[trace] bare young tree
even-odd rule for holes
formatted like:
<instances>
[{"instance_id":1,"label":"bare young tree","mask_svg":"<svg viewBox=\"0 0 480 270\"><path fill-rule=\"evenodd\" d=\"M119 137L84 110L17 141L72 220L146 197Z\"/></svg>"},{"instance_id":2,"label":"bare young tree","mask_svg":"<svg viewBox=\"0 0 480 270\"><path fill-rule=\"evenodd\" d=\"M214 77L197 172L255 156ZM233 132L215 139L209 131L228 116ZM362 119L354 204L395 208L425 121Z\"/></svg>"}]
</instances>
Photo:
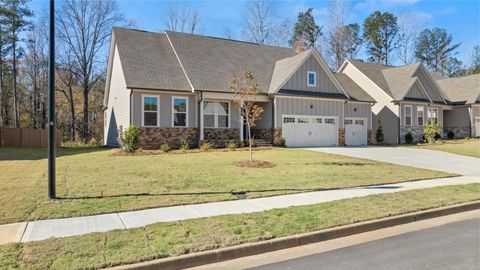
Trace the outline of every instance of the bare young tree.
<instances>
[{"instance_id":1,"label":"bare young tree","mask_svg":"<svg viewBox=\"0 0 480 270\"><path fill-rule=\"evenodd\" d=\"M425 26L425 23L417 16L412 12L403 12L399 17L399 42L396 51L398 57L402 64L409 64L414 63L417 59L415 53L416 43L418 38L421 31Z\"/></svg>"},{"instance_id":2,"label":"bare young tree","mask_svg":"<svg viewBox=\"0 0 480 270\"><path fill-rule=\"evenodd\" d=\"M109 0L100 1L78 0L65 0L61 8L57 10L58 37L73 55L75 64L73 67L74 72L77 76L83 92L83 111L82 132L81 136L84 142L88 142L91 136L89 128L89 93L93 86L104 76L107 50L105 48L110 39L112 27L119 23L124 21L123 16L119 14L116 2Z\"/></svg>"},{"instance_id":3,"label":"bare young tree","mask_svg":"<svg viewBox=\"0 0 480 270\"><path fill-rule=\"evenodd\" d=\"M275 26L274 29L271 34L271 38L270 44L275 46L282 47L290 47L290 40L293 35L294 22L293 21L289 19L285 19Z\"/></svg>"},{"instance_id":4,"label":"bare young tree","mask_svg":"<svg viewBox=\"0 0 480 270\"><path fill-rule=\"evenodd\" d=\"M188 33L192 34L199 33L200 29L199 25L200 17L197 11L193 11L188 9L184 6L176 6L170 8L167 13L166 20L165 18L164 25L165 29L171 31Z\"/></svg>"},{"instance_id":5,"label":"bare young tree","mask_svg":"<svg viewBox=\"0 0 480 270\"><path fill-rule=\"evenodd\" d=\"M232 30L229 28L225 28L222 33L224 35L222 36L228 39L232 39L234 38L234 34Z\"/></svg>"},{"instance_id":6,"label":"bare young tree","mask_svg":"<svg viewBox=\"0 0 480 270\"><path fill-rule=\"evenodd\" d=\"M68 104L69 118L69 141L75 141L76 137L76 116L74 100L74 90L77 85L78 87L78 77L75 73L75 66L74 59L73 55L66 51L61 55L59 63L56 68L57 79L56 86L56 91L57 91L63 94Z\"/></svg>"},{"instance_id":7,"label":"bare young tree","mask_svg":"<svg viewBox=\"0 0 480 270\"><path fill-rule=\"evenodd\" d=\"M230 89L234 92L235 100L241 107L241 115L245 124L247 125L248 138L249 144L249 160L251 164L253 162L253 158L252 149L253 139L251 129L260 118L263 111L263 108L255 103L255 97L259 92L258 85L253 82L254 78L251 72L245 70L237 73L233 74L232 78L230 82Z\"/></svg>"},{"instance_id":8,"label":"bare young tree","mask_svg":"<svg viewBox=\"0 0 480 270\"><path fill-rule=\"evenodd\" d=\"M268 44L271 40L271 36L273 31L275 27L275 15L274 6L271 1L261 0L250 0L246 5L242 21L242 34L245 40L256 43L261 44Z\"/></svg>"}]
</instances>

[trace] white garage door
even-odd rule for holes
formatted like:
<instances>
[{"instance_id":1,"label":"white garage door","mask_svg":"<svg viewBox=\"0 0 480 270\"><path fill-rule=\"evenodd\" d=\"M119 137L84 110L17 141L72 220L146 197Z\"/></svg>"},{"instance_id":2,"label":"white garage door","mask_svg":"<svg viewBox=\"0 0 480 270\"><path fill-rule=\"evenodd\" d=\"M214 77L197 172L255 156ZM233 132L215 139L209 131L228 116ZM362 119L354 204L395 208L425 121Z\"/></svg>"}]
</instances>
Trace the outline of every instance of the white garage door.
<instances>
[{"instance_id":1,"label":"white garage door","mask_svg":"<svg viewBox=\"0 0 480 270\"><path fill-rule=\"evenodd\" d=\"M345 118L344 125L345 123L345 144L348 146L354 146L367 145L367 119L363 118Z\"/></svg>"},{"instance_id":2,"label":"white garage door","mask_svg":"<svg viewBox=\"0 0 480 270\"><path fill-rule=\"evenodd\" d=\"M337 117L317 116L296 116L284 115L282 123L282 135L285 139L287 147L302 147L325 146L336 146L338 141L338 136Z\"/></svg>"},{"instance_id":3,"label":"white garage door","mask_svg":"<svg viewBox=\"0 0 480 270\"><path fill-rule=\"evenodd\" d=\"M475 120L475 137L480 137L480 117L476 117Z\"/></svg>"}]
</instances>

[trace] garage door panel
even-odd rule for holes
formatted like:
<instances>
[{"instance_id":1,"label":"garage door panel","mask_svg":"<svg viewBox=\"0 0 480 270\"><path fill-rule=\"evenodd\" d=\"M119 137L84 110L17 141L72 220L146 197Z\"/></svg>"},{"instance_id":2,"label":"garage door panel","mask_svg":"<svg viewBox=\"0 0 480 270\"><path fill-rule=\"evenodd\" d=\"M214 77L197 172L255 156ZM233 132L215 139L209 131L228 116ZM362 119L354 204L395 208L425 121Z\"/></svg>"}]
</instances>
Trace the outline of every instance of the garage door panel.
<instances>
[{"instance_id":1,"label":"garage door panel","mask_svg":"<svg viewBox=\"0 0 480 270\"><path fill-rule=\"evenodd\" d=\"M345 130L345 144L348 146L354 146L367 145L367 119L346 118L344 122Z\"/></svg>"},{"instance_id":2,"label":"garage door panel","mask_svg":"<svg viewBox=\"0 0 480 270\"><path fill-rule=\"evenodd\" d=\"M282 132L286 142L287 146L292 147L330 146L337 146L338 137L337 118L333 117L317 116L306 115L304 116L283 116Z\"/></svg>"}]
</instances>

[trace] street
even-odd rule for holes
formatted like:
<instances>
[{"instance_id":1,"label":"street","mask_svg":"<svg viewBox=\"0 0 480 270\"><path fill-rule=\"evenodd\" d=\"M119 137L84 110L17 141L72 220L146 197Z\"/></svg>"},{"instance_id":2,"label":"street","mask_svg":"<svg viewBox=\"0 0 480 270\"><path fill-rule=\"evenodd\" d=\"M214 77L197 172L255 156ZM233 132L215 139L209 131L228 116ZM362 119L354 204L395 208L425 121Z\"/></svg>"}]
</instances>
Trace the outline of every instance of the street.
<instances>
[{"instance_id":1,"label":"street","mask_svg":"<svg viewBox=\"0 0 480 270\"><path fill-rule=\"evenodd\" d=\"M447 224L440 226L407 233L395 236L335 250L276 263L265 265L250 269L266 270L271 269L334 269L338 270L355 269L388 269L393 270L402 269L480 269L480 219L476 218Z\"/></svg>"}]
</instances>

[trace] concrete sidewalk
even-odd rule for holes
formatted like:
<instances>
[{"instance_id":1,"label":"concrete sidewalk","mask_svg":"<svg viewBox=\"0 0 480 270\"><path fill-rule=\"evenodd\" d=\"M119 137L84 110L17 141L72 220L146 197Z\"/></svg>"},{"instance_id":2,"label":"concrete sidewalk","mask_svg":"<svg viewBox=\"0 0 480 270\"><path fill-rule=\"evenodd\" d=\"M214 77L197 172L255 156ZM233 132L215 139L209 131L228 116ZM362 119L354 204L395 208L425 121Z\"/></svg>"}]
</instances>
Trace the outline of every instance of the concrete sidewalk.
<instances>
[{"instance_id":1,"label":"concrete sidewalk","mask_svg":"<svg viewBox=\"0 0 480 270\"><path fill-rule=\"evenodd\" d=\"M476 176L461 176L455 177L425 180L383 185L311 192L262 198L219 202L161 208L90 216L25 222L12 224L0 225L0 244L15 242L27 242L45 239L52 237L63 237L79 235L95 232L103 232L116 229L127 229L139 227L155 223L231 214L258 212L276 208L284 208L292 206L308 205L337 200L371 195L376 194L388 193L441 186L475 183L480 183L480 178Z\"/></svg>"}]
</instances>

